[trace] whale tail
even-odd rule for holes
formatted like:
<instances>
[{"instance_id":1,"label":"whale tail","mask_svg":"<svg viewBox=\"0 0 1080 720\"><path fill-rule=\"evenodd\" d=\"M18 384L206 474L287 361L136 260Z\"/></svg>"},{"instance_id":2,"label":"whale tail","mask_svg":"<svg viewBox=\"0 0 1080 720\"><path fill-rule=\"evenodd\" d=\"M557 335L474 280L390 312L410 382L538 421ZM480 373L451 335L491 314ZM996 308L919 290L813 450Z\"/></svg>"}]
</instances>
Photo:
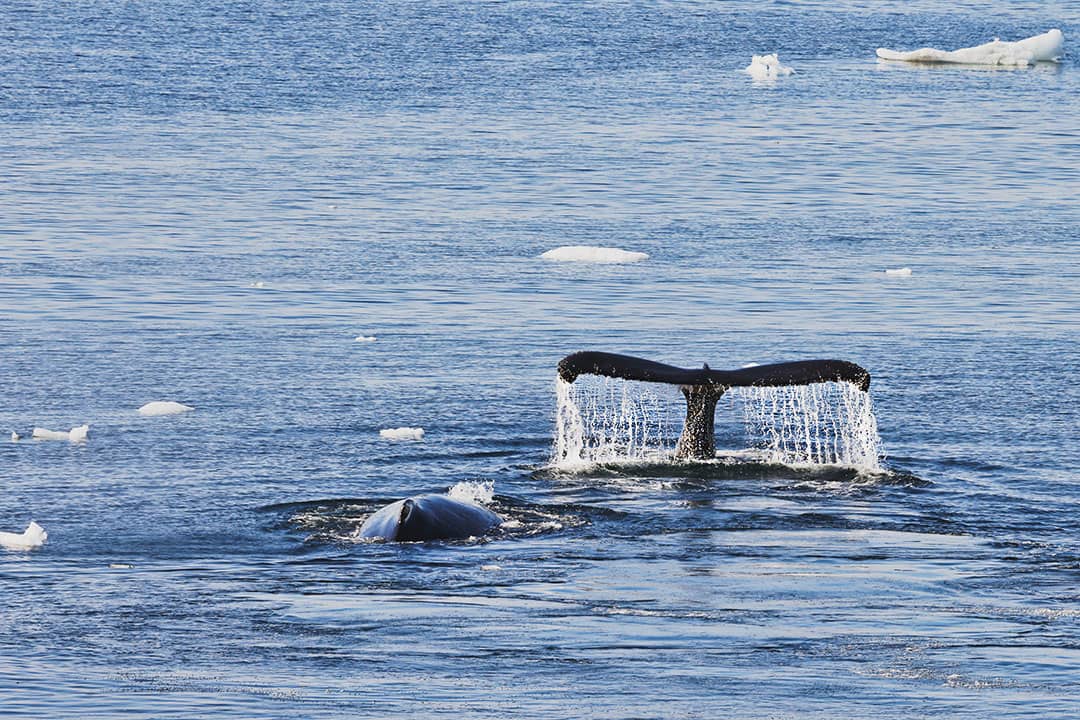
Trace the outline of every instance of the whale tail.
<instances>
[{"instance_id":1,"label":"whale tail","mask_svg":"<svg viewBox=\"0 0 1080 720\"><path fill-rule=\"evenodd\" d=\"M573 383L580 375L587 374L639 381L679 385L687 403L686 421L675 451L676 457L702 459L715 457L714 415L717 402L726 390L732 387L774 387L833 382L849 382L864 392L869 391L870 373L855 363L834 359L797 361L754 366L730 371L712 369L706 364L700 369L686 369L640 358L606 352L584 351L565 356L558 364L558 376L567 383Z\"/></svg>"}]
</instances>

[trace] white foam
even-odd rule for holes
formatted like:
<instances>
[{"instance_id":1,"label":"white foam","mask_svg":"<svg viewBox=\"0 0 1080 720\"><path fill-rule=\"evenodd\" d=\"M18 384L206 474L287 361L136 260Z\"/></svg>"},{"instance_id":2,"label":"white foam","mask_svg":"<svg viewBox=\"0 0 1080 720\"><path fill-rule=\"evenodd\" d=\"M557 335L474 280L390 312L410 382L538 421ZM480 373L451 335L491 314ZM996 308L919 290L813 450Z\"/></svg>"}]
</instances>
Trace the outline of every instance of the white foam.
<instances>
[{"instance_id":1,"label":"white foam","mask_svg":"<svg viewBox=\"0 0 1080 720\"><path fill-rule=\"evenodd\" d=\"M42 527L35 522L31 521L25 531L21 533L4 532L0 531L0 546L10 549L19 550L25 550L40 547L46 541L48 534Z\"/></svg>"},{"instance_id":2,"label":"white foam","mask_svg":"<svg viewBox=\"0 0 1080 720\"><path fill-rule=\"evenodd\" d=\"M751 64L743 70L750 75L755 79L760 81L774 80L779 77L793 74L794 70L790 67L782 65L779 60L777 53L763 55L753 55Z\"/></svg>"},{"instance_id":3,"label":"white foam","mask_svg":"<svg viewBox=\"0 0 1080 720\"><path fill-rule=\"evenodd\" d=\"M996 39L981 45L949 51L927 48L906 52L881 48L877 49L877 56L883 60L931 63L945 63L1002 66L1024 67L1036 62L1056 61L1061 57L1063 50L1063 33L1057 29L1052 29L1046 33L1014 42L1003 41Z\"/></svg>"},{"instance_id":4,"label":"white foam","mask_svg":"<svg viewBox=\"0 0 1080 720\"><path fill-rule=\"evenodd\" d=\"M87 439L89 428L88 424L73 428L69 431L54 431L38 427L33 428L32 438L40 440L65 440L73 442L81 442Z\"/></svg>"},{"instance_id":5,"label":"white foam","mask_svg":"<svg viewBox=\"0 0 1080 720\"><path fill-rule=\"evenodd\" d=\"M893 276L897 276L904 277L911 276L912 272L911 268L905 267L903 268L891 269L887 269L884 271L886 275Z\"/></svg>"},{"instance_id":6,"label":"white foam","mask_svg":"<svg viewBox=\"0 0 1080 720\"><path fill-rule=\"evenodd\" d=\"M186 412L192 411L196 408L172 401L155 401L144 404L137 410L138 414L145 416L158 416L180 414Z\"/></svg>"},{"instance_id":7,"label":"white foam","mask_svg":"<svg viewBox=\"0 0 1080 720\"><path fill-rule=\"evenodd\" d=\"M454 499L484 505L491 503L493 499L493 481L463 481L454 485L447 491L447 495Z\"/></svg>"},{"instance_id":8,"label":"white foam","mask_svg":"<svg viewBox=\"0 0 1080 720\"><path fill-rule=\"evenodd\" d=\"M376 336L370 336L360 335L354 338L354 342L373 342L377 340Z\"/></svg>"},{"instance_id":9,"label":"white foam","mask_svg":"<svg viewBox=\"0 0 1080 720\"><path fill-rule=\"evenodd\" d=\"M395 428L380 429L379 433L382 438L393 440L422 440L424 436L424 429L419 427L399 427Z\"/></svg>"},{"instance_id":10,"label":"white foam","mask_svg":"<svg viewBox=\"0 0 1080 720\"><path fill-rule=\"evenodd\" d=\"M540 257L549 261L566 262L581 262L603 264L613 264L637 262L649 258L648 254L641 252L628 251L616 248L589 246L561 246L543 253Z\"/></svg>"}]
</instances>

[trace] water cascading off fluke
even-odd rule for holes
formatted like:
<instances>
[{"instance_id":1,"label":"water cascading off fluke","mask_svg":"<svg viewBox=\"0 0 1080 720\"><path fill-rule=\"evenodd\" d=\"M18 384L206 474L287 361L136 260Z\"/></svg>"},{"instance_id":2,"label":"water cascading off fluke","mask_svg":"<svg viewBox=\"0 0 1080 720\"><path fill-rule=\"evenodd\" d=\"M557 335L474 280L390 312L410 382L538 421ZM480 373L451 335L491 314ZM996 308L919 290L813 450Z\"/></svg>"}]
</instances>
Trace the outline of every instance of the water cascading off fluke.
<instances>
[{"instance_id":1,"label":"water cascading off fluke","mask_svg":"<svg viewBox=\"0 0 1080 720\"><path fill-rule=\"evenodd\" d=\"M557 422L556 458L573 457L575 448L585 442L575 421L569 386L581 375L594 375L625 380L678 385L686 401L686 419L673 456L683 459L709 459L715 457L714 416L718 400L731 388L746 388L746 426L760 437L772 460L852 464L877 466L877 444L876 425L869 402L870 373L859 365L843 360L811 360L759 365L732 371L714 370L705 365L700 369L690 370L630 356L590 351L568 355L559 362L560 400ZM825 391L795 392L792 388L830 383L842 386L838 399L831 400L839 409L828 409L831 396Z\"/></svg>"}]
</instances>

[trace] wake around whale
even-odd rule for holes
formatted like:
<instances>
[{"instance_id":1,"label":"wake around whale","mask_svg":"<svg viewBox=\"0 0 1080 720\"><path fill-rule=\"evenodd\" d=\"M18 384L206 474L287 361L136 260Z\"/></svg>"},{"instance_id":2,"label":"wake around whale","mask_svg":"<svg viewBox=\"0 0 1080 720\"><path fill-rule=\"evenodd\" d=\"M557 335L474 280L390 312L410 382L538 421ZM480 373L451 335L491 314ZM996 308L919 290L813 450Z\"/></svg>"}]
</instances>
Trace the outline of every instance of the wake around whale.
<instances>
[{"instance_id":1,"label":"wake around whale","mask_svg":"<svg viewBox=\"0 0 1080 720\"><path fill-rule=\"evenodd\" d=\"M572 383L581 375L596 375L636 381L664 383L678 385L686 401L686 420L675 450L675 457L683 459L709 459L715 457L715 409L719 400L727 390L733 387L776 387L831 382L847 382L866 392L870 389L870 373L855 363L835 359L798 361L754 366L737 370L713 370L706 364L700 369L685 369L640 358L604 352L584 351L565 356L558 364L559 377L563 382Z\"/></svg>"},{"instance_id":2,"label":"wake around whale","mask_svg":"<svg viewBox=\"0 0 1080 720\"><path fill-rule=\"evenodd\" d=\"M384 507L369 517L360 528L358 537L401 542L458 539L480 536L503 524L502 518L490 510L476 503L451 497L444 494L424 494L399 500Z\"/></svg>"}]
</instances>

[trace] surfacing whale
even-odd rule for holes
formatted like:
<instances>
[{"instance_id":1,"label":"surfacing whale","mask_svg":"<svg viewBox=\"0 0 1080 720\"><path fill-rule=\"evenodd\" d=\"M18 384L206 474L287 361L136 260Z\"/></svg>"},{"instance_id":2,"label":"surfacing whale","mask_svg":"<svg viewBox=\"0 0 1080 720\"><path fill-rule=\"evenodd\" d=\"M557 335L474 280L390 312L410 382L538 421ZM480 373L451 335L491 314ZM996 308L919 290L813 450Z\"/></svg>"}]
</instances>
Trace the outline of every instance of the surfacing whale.
<instances>
[{"instance_id":1,"label":"surfacing whale","mask_svg":"<svg viewBox=\"0 0 1080 720\"><path fill-rule=\"evenodd\" d=\"M387 505L369 517L360 528L359 536L365 538L380 538L390 541L421 541L451 539L462 539L485 534L502 523L502 519L495 513L476 503L456 499L443 494L426 494L406 498Z\"/></svg>"},{"instance_id":2,"label":"surfacing whale","mask_svg":"<svg viewBox=\"0 0 1080 720\"><path fill-rule=\"evenodd\" d=\"M700 369L685 369L635 357L603 352L585 351L566 356L558 364L559 378L570 384L580 375L589 374L646 382L655 382L679 385L687 403L686 420L675 450L676 458L706 459L715 457L714 418L717 401L730 387L773 387L810 384L834 381L854 384L864 392L868 391L871 379L868 371L854 363L841 360L807 360L754 366L737 370L713 370L706 364Z\"/></svg>"}]
</instances>

